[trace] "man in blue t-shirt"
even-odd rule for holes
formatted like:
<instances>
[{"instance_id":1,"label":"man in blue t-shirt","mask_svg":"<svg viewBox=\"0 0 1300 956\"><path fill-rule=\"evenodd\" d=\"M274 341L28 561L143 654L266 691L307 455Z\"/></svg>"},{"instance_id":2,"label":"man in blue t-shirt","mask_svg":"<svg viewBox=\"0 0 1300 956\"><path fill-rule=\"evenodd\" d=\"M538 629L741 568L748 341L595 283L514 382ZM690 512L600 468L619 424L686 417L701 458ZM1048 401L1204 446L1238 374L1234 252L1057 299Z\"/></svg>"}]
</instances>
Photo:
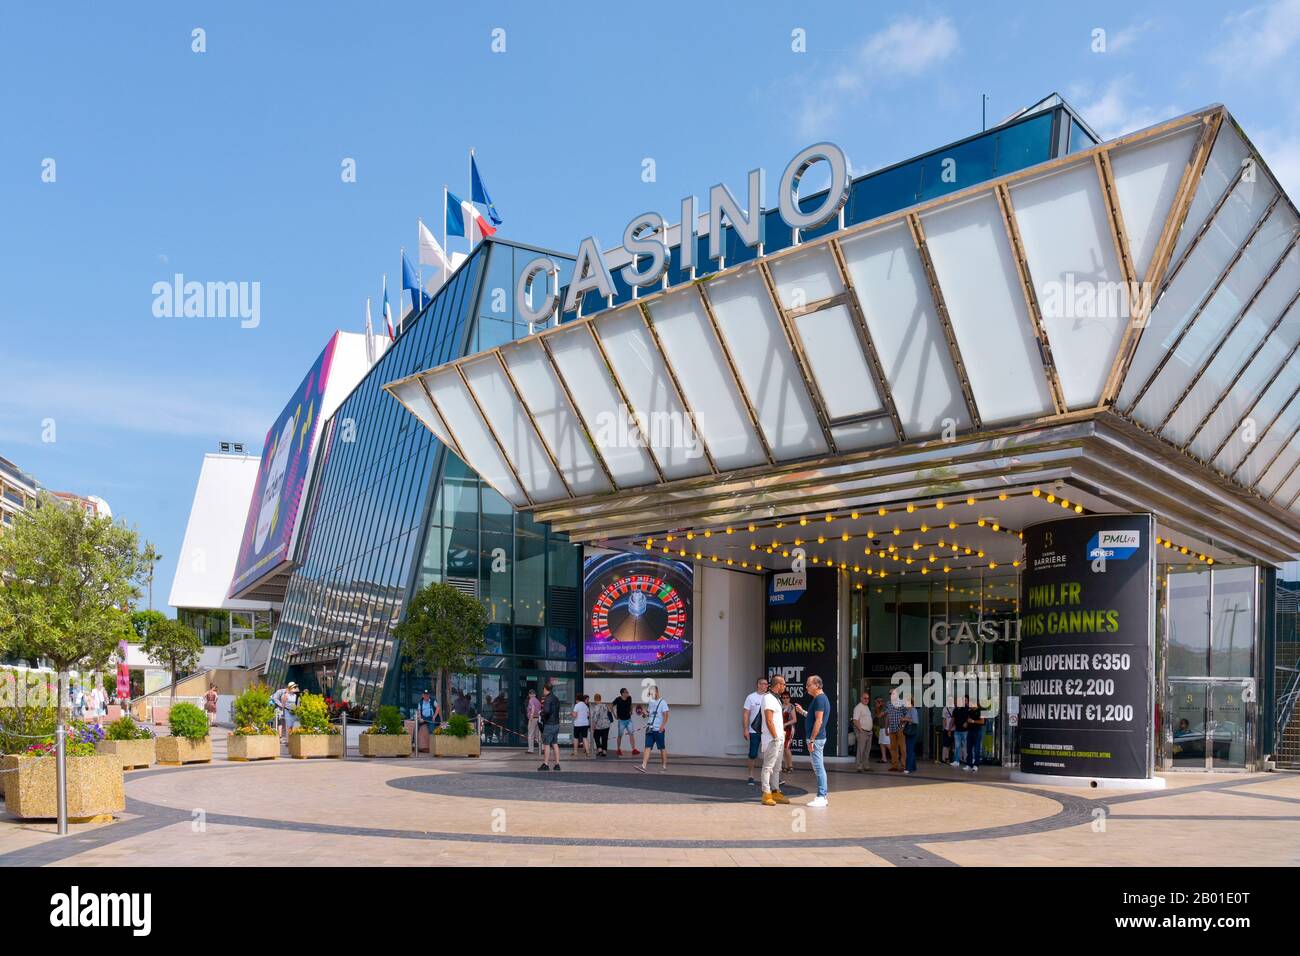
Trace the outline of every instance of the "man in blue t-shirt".
<instances>
[{"instance_id":1,"label":"man in blue t-shirt","mask_svg":"<svg viewBox=\"0 0 1300 956\"><path fill-rule=\"evenodd\" d=\"M826 807L828 803L828 787L823 754L827 739L827 730L831 714L831 705L828 697L824 692L822 679L816 675L812 675L807 678L805 686L813 701L807 710L796 704L796 712L805 718L807 746L811 757L812 768L816 776L818 792L814 800L809 803L809 807Z\"/></svg>"}]
</instances>

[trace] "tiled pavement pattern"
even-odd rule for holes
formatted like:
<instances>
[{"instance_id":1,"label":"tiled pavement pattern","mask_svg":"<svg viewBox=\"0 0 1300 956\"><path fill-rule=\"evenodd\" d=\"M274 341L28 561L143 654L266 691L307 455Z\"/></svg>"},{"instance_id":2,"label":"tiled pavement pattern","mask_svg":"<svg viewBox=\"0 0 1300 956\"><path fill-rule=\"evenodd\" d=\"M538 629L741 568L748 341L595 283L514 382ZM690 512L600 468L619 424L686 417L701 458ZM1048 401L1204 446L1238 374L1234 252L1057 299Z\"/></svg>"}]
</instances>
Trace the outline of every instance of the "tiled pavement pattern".
<instances>
[{"instance_id":1,"label":"tiled pavement pattern","mask_svg":"<svg viewBox=\"0 0 1300 956\"><path fill-rule=\"evenodd\" d=\"M985 767L978 776L926 763L916 775L889 774L877 763L870 775L834 768L829 809L807 809L812 774L798 770L787 786L791 807L762 808L738 761L673 757L670 773L639 774L632 759L566 759L562 773L538 773L536 757L515 751L486 753L480 760L336 760L227 763L220 739L213 764L137 771L127 775L128 810L113 824L76 826L61 840L50 823L25 824L0 814L0 865L109 865L338 864L532 865L610 863L649 865L1167 865L1297 865L1300 859L1300 775L1169 775L1169 790L1152 792L1101 792L1011 784L1001 769Z\"/></svg>"}]
</instances>

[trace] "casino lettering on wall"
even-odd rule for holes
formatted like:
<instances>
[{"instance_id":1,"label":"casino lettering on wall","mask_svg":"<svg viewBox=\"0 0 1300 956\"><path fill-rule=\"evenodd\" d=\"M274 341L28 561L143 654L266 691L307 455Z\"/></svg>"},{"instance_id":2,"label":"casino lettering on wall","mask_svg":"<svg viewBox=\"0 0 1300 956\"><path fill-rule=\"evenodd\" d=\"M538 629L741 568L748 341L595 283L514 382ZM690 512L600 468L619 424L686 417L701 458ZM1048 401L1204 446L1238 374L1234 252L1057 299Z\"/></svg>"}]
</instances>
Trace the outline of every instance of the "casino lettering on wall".
<instances>
[{"instance_id":1,"label":"casino lettering on wall","mask_svg":"<svg viewBox=\"0 0 1300 956\"><path fill-rule=\"evenodd\" d=\"M602 554L589 556L584 563L584 607L587 619L584 646L584 671L589 676L636 675L641 676L692 677L694 640L692 608L693 568L687 563L630 554Z\"/></svg>"}]
</instances>

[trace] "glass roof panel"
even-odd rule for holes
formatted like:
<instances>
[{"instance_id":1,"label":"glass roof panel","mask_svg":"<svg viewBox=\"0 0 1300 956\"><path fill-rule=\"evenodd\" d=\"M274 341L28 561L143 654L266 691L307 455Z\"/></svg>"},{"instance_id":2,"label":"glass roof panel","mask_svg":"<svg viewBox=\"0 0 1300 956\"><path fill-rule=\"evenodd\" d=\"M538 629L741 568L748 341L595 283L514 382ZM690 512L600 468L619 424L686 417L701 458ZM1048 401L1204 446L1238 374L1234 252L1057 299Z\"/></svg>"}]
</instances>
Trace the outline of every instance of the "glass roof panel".
<instances>
[{"instance_id":1,"label":"glass roof panel","mask_svg":"<svg viewBox=\"0 0 1300 956\"><path fill-rule=\"evenodd\" d=\"M486 481L516 507L524 506L527 502L472 400L459 375L453 368L426 376L428 387L468 464Z\"/></svg>"},{"instance_id":2,"label":"glass roof panel","mask_svg":"<svg viewBox=\"0 0 1300 956\"><path fill-rule=\"evenodd\" d=\"M1099 401L1130 316L1129 290L1115 254L1109 219L1095 165L1089 161L1037 178L1011 188L1012 202L1040 310L1067 408L1093 407Z\"/></svg>"},{"instance_id":3,"label":"glass roof panel","mask_svg":"<svg viewBox=\"0 0 1300 956\"><path fill-rule=\"evenodd\" d=\"M567 497L567 492L558 474L552 465L505 373L494 355L481 361L466 363L462 370L478 403L528 494L535 501L549 501Z\"/></svg>"},{"instance_id":4,"label":"glass roof panel","mask_svg":"<svg viewBox=\"0 0 1300 956\"><path fill-rule=\"evenodd\" d=\"M880 411L883 405L875 387L873 375L862 348L855 318L843 304L798 316L792 322L800 338L805 355L832 421L857 415Z\"/></svg>"},{"instance_id":5,"label":"glass roof panel","mask_svg":"<svg viewBox=\"0 0 1300 956\"><path fill-rule=\"evenodd\" d=\"M823 245L787 255L771 262L770 269L780 302L786 310L797 309L833 296L844 290L837 265L829 248Z\"/></svg>"},{"instance_id":6,"label":"glass roof panel","mask_svg":"<svg viewBox=\"0 0 1300 956\"><path fill-rule=\"evenodd\" d=\"M579 326L570 331L547 337L547 343L556 365L586 423L598 450L618 486L626 487L657 483L658 476L638 433L629 410L624 405L595 342L586 328Z\"/></svg>"},{"instance_id":7,"label":"glass roof panel","mask_svg":"<svg viewBox=\"0 0 1300 956\"><path fill-rule=\"evenodd\" d=\"M608 491L611 487L583 432L582 425L571 408L556 374L538 341L530 340L503 348L502 354L537 426L555 457L566 482L575 494L585 495Z\"/></svg>"},{"instance_id":8,"label":"glass roof panel","mask_svg":"<svg viewBox=\"0 0 1300 956\"><path fill-rule=\"evenodd\" d=\"M1269 466L1271 461L1300 423L1300 400L1291 381L1284 382L1280 379L1261 399L1260 405L1255 414L1254 441L1242 444L1250 449L1234 477L1247 486L1255 486ZM1276 408L1281 408L1280 415L1275 412Z\"/></svg>"},{"instance_id":9,"label":"glass roof panel","mask_svg":"<svg viewBox=\"0 0 1300 956\"><path fill-rule=\"evenodd\" d=\"M918 252L906 224L898 223L841 242L846 267L896 407L904 433L909 438L933 436L950 424L958 431L970 428L970 420Z\"/></svg>"},{"instance_id":10,"label":"glass roof panel","mask_svg":"<svg viewBox=\"0 0 1300 956\"><path fill-rule=\"evenodd\" d=\"M737 389L726 359L696 290L691 288L657 299L648 306L657 336L667 359L675 371L683 395L693 414L696 428L720 470L752 466L766 460L762 446Z\"/></svg>"},{"instance_id":11,"label":"glass roof panel","mask_svg":"<svg viewBox=\"0 0 1300 956\"><path fill-rule=\"evenodd\" d=\"M986 424L1044 415L1053 409L1036 340L1031 330L1020 282L997 202L987 193L923 216L927 242L980 416Z\"/></svg>"},{"instance_id":12,"label":"glass roof panel","mask_svg":"<svg viewBox=\"0 0 1300 956\"><path fill-rule=\"evenodd\" d=\"M392 390L397 398L444 444L450 445L446 427L430 401L423 387L418 379L412 379L399 385L394 386Z\"/></svg>"},{"instance_id":13,"label":"glass roof panel","mask_svg":"<svg viewBox=\"0 0 1300 956\"><path fill-rule=\"evenodd\" d=\"M1249 154L1246 144L1236 132L1231 122L1226 119L1221 126L1175 245L1170 264L1176 263L1203 224L1229 183L1234 179Z\"/></svg>"},{"instance_id":14,"label":"glass roof panel","mask_svg":"<svg viewBox=\"0 0 1300 956\"><path fill-rule=\"evenodd\" d=\"M1110 162L1130 252L1139 281L1145 277L1183 174L1202 127L1198 126L1117 149L1110 153Z\"/></svg>"},{"instance_id":15,"label":"glass roof panel","mask_svg":"<svg viewBox=\"0 0 1300 956\"><path fill-rule=\"evenodd\" d=\"M752 402L769 447L777 459L790 459L826 453L828 449L800 370L791 350L764 282L756 267L708 282L705 288L728 349L735 361L737 372Z\"/></svg>"},{"instance_id":16,"label":"glass roof panel","mask_svg":"<svg viewBox=\"0 0 1300 956\"><path fill-rule=\"evenodd\" d=\"M662 358L651 337L638 307L608 314L593 322L606 354L638 418L643 435L660 465L665 477L671 479L687 477L709 473L709 465L692 421L678 399L672 379Z\"/></svg>"}]
</instances>

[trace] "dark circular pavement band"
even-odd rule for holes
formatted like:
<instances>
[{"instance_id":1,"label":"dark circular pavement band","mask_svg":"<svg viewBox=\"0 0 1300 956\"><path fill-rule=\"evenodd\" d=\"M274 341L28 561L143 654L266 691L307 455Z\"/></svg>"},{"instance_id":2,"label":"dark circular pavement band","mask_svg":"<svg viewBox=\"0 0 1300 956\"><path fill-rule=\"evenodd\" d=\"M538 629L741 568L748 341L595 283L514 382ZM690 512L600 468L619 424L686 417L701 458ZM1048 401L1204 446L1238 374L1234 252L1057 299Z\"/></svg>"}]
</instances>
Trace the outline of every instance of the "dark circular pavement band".
<instances>
[{"instance_id":1,"label":"dark circular pavement band","mask_svg":"<svg viewBox=\"0 0 1300 956\"><path fill-rule=\"evenodd\" d=\"M1205 791L1224 791L1269 778L1261 773L1179 788L1095 797L1058 792L999 781L929 776L919 772L905 779L889 778L891 784L902 787L932 783L956 783L969 786L1004 787L1046 798L1060 806L1056 813L1033 820L964 831L788 840L724 840L526 836L506 834L414 830L279 820L222 813L205 813L208 824L327 835L377 837L423 841L517 845L657 849L733 849L796 850L831 847L859 847L899 866L956 865L919 844L979 841L1054 831L1095 821L1098 811L1108 816L1112 805ZM518 780L525 776L550 788L603 786L615 792L619 801L636 800L658 790L676 795L659 803L744 802L733 796L736 786L744 786L749 803L755 799L748 787L731 778L662 775L636 776L629 782L566 782L567 777L623 777L619 774L594 774L568 771L543 777L539 772L470 770L449 772L446 776L503 778L508 796L497 790L491 797L512 800L528 799L519 792ZM0 866L38 866L63 861L86 851L193 819L192 812L127 797L127 811L136 817L1 855ZM153 776L220 770L237 770L242 765L222 763L137 771L127 776L127 782ZM442 776L416 775L387 782L398 789L465 797L481 796L470 787L464 792L433 790L410 783ZM735 771L735 765L689 763L686 767L719 766ZM593 802L592 790L586 790L581 802ZM1277 817L1247 817L1266 823Z\"/></svg>"}]
</instances>

